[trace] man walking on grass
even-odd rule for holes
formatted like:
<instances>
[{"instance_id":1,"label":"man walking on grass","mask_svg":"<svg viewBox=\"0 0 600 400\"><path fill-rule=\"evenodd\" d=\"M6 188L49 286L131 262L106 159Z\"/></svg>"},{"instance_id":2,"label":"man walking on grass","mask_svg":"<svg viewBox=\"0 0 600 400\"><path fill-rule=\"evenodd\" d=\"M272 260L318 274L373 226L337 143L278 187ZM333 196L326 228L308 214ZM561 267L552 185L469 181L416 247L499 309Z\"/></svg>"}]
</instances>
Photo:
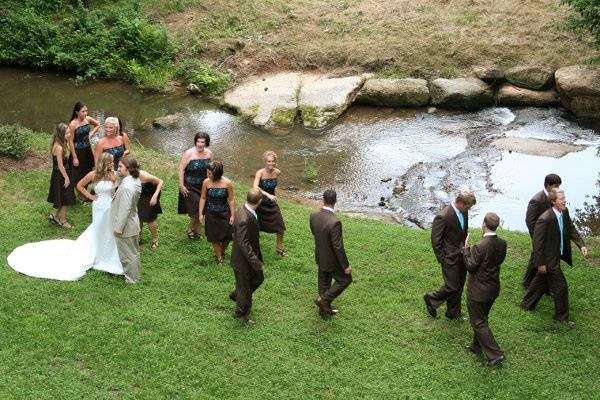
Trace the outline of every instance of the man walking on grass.
<instances>
[{"instance_id":1,"label":"man walking on grass","mask_svg":"<svg viewBox=\"0 0 600 400\"><path fill-rule=\"evenodd\" d=\"M323 207L310 215L310 226L315 242L315 259L318 266L318 289L319 295L315 302L321 314L326 315L334 315L339 311L331 307L332 301L340 295L352 282L352 268L349 264L344 248L341 222L337 218L334 213L334 209L337 197L336 192L329 188L323 195Z\"/></svg>"}]
</instances>

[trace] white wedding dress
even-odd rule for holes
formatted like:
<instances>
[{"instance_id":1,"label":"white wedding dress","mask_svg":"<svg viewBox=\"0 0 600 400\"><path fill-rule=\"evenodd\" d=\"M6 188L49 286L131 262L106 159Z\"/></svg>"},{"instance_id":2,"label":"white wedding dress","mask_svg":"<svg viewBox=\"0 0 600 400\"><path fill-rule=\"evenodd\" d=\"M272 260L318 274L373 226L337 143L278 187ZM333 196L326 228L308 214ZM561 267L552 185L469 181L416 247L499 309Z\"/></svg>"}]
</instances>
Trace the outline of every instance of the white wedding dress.
<instances>
[{"instance_id":1,"label":"white wedding dress","mask_svg":"<svg viewBox=\"0 0 600 400\"><path fill-rule=\"evenodd\" d=\"M95 189L97 199L93 201L92 210L92 223L75 241L66 239L52 240L25 244L17 248L6 258L10 267L19 272L30 276L49 279L73 281L80 279L91 268L122 275L124 271L119 259L116 243L111 224L110 215L112 196L114 192L113 183L109 181L101 181L96 184Z\"/></svg>"}]
</instances>

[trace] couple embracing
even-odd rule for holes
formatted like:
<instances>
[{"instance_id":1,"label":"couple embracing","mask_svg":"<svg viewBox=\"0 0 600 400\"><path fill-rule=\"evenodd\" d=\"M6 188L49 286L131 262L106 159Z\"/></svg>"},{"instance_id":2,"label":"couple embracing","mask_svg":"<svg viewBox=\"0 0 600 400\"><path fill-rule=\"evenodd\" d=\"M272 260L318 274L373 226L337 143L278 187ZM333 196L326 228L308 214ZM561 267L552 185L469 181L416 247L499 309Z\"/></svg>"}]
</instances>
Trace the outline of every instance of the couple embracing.
<instances>
[{"instance_id":1,"label":"couple embracing","mask_svg":"<svg viewBox=\"0 0 600 400\"><path fill-rule=\"evenodd\" d=\"M86 175L77 185L78 190L92 201L92 224L74 241L65 239L28 243L15 249L8 257L8 264L17 271L30 276L60 280L78 280L91 268L125 276L125 282L136 283L140 277L140 262L138 241L140 229L137 206L141 191L141 184L139 178L139 165L134 158L123 158L119 163L117 172L122 179L115 194L115 185L117 178L113 169L112 155L104 152L97 162L95 170ZM88 192L85 187L91 182L94 187L94 194Z\"/></svg>"}]
</instances>

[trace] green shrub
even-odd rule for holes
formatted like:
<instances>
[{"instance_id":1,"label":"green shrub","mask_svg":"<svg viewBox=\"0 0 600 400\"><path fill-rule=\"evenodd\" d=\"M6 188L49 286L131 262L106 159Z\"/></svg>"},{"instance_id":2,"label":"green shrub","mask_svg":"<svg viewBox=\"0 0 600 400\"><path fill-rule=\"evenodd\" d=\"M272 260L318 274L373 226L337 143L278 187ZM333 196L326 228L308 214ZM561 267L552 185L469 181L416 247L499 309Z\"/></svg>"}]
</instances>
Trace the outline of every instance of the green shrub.
<instances>
[{"instance_id":1,"label":"green shrub","mask_svg":"<svg viewBox=\"0 0 600 400\"><path fill-rule=\"evenodd\" d=\"M72 72L84 79L97 77L123 79L138 83L146 81L148 76L155 76L152 80L156 81L156 71L167 71L173 62L175 48L168 38L164 27L152 24L141 14L136 2L110 2L94 1L94 7L85 5L90 1L85 2L76 0L52 0L47 2L40 0L26 0L18 1L10 0L0 4L0 64L8 64L60 70Z\"/></svg>"},{"instance_id":2,"label":"green shrub","mask_svg":"<svg viewBox=\"0 0 600 400\"><path fill-rule=\"evenodd\" d=\"M217 96L223 94L229 86L230 82L230 76L219 71L213 67L196 61L186 61L180 65L175 74L177 78L186 82L196 84L200 89L202 93Z\"/></svg>"},{"instance_id":3,"label":"green shrub","mask_svg":"<svg viewBox=\"0 0 600 400\"><path fill-rule=\"evenodd\" d=\"M596 34L597 40L600 46L600 1L596 0L562 0L562 3L565 3L569 5L579 13L581 14L583 24L589 28L592 32Z\"/></svg>"},{"instance_id":4,"label":"green shrub","mask_svg":"<svg viewBox=\"0 0 600 400\"><path fill-rule=\"evenodd\" d=\"M24 158L26 153L30 147L30 143L29 138L33 133L30 129L24 128L19 125L5 125L0 127L0 155L18 159Z\"/></svg>"}]
</instances>

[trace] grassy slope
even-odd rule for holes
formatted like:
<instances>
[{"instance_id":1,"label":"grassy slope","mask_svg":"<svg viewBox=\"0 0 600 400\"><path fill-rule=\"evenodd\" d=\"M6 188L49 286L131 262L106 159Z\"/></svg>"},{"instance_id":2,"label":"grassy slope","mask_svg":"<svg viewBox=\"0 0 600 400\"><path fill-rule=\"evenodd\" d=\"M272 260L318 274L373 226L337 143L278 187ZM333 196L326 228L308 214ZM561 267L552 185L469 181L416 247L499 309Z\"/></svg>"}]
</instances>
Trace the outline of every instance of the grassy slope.
<instances>
[{"instance_id":1,"label":"grassy slope","mask_svg":"<svg viewBox=\"0 0 600 400\"><path fill-rule=\"evenodd\" d=\"M145 168L167 179L162 200L165 213L159 218L161 246L155 253L143 245L143 282L129 287L119 278L92 270L80 282L57 282L31 278L12 272L2 260L0 316L0 398L327 398L563 398L594 398L600 389L596 374L600 353L598 347L600 313L594 300L600 297L596 270L576 256L577 267L566 272L570 287L572 315L579 325L571 330L552 323L552 305L546 297L536 313L523 312L517 307L522 295L519 282L528 254L529 239L521 233L500 232L509 242L509 254L502 271L503 291L492 313L491 323L497 338L509 359L502 369L481 368L479 360L462 349L471 341L469 324L430 319L424 312L421 295L441 283L441 274L430 249L428 232L378 222L343 218L347 252L355 270L355 282L337 302L342 313L329 321L320 319L311 300L315 297L316 280L307 208L284 201L282 206L288 229L286 244L292 256L280 260L273 251L275 237L264 234L262 241L266 262L266 281L256 294L253 316L259 323L253 328L242 327L232 319L232 304L226 297L234 282L231 269L214 265L211 249L205 241L191 242L184 236L186 217L176 216L176 160L150 151L134 149ZM0 174L0 254L3 259L17 244L51 238L76 237L91 220L91 207L76 206L68 213L77 230L66 233L43 219L51 207L45 202L48 170ZM38 141L38 148L47 148L45 136Z\"/></svg>"},{"instance_id":2,"label":"grassy slope","mask_svg":"<svg viewBox=\"0 0 600 400\"><path fill-rule=\"evenodd\" d=\"M522 64L539 63L558 66L590 61L599 57L591 33L570 28L575 14L568 6L560 5L560 0L503 0L494 2L473 0L392 0L385 2L370 0L305 0L292 2L280 0L245 0L232 3L226 0L144 0L144 9L151 18L165 22L168 28L181 44L180 57L200 58L243 75L269 70L319 68L325 70L375 71L396 76L415 75L414 69L419 68L427 73L451 77L469 73L472 65L493 63L506 67Z\"/></svg>"}]
</instances>

